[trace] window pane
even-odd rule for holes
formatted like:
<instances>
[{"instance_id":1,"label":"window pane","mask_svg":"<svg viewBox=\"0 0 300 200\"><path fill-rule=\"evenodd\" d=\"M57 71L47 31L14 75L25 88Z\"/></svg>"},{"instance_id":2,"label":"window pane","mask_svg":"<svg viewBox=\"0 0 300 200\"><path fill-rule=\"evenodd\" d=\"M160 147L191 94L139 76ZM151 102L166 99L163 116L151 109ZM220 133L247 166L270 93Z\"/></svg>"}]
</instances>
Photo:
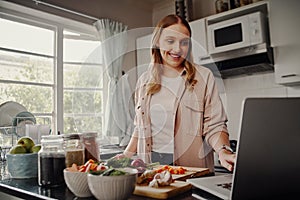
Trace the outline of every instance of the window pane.
<instances>
[{"instance_id":1,"label":"window pane","mask_svg":"<svg viewBox=\"0 0 300 200\"><path fill-rule=\"evenodd\" d=\"M64 93L64 113L69 114L85 114L96 115L100 113L102 113L102 91L97 90L87 91L69 90L65 90Z\"/></svg>"},{"instance_id":2,"label":"window pane","mask_svg":"<svg viewBox=\"0 0 300 200\"><path fill-rule=\"evenodd\" d=\"M0 34L0 46L6 48L36 53L53 56L54 54L54 31L33 26L4 19L0 19L0 25L1 29Z\"/></svg>"},{"instance_id":3,"label":"window pane","mask_svg":"<svg viewBox=\"0 0 300 200\"><path fill-rule=\"evenodd\" d=\"M0 98L1 102L10 101L14 101L19 103L23 105L29 112L36 113L52 113L53 109L53 98L54 100L53 89L50 87L33 86L29 85L11 84L0 83L0 91L1 95Z\"/></svg>"},{"instance_id":4,"label":"window pane","mask_svg":"<svg viewBox=\"0 0 300 200\"><path fill-rule=\"evenodd\" d=\"M66 39L65 37L64 42L64 62L73 62L88 63L101 64L102 62L102 53L100 43L101 45L100 41L83 40L73 39Z\"/></svg>"},{"instance_id":5,"label":"window pane","mask_svg":"<svg viewBox=\"0 0 300 200\"><path fill-rule=\"evenodd\" d=\"M64 133L95 131L100 134L102 129L102 116L103 84L102 53L99 41L90 40L92 38L70 31L64 31L64 75L63 73L64 81Z\"/></svg>"},{"instance_id":6,"label":"window pane","mask_svg":"<svg viewBox=\"0 0 300 200\"><path fill-rule=\"evenodd\" d=\"M76 116L72 117L64 117L64 133L84 132L90 131L97 132L98 132L98 135L101 136L102 131L102 117L95 117L97 116L89 117L85 117Z\"/></svg>"},{"instance_id":7,"label":"window pane","mask_svg":"<svg viewBox=\"0 0 300 200\"><path fill-rule=\"evenodd\" d=\"M64 67L64 87L66 88L71 87L84 88L82 87L89 88L103 88L102 71L102 65L90 65L84 64L80 65L72 64L65 64Z\"/></svg>"},{"instance_id":8,"label":"window pane","mask_svg":"<svg viewBox=\"0 0 300 200\"><path fill-rule=\"evenodd\" d=\"M54 82L54 72L53 74L54 66L54 60L51 58L46 58L17 53L9 52L0 50L0 79L6 80L21 81L40 83L53 84Z\"/></svg>"}]
</instances>

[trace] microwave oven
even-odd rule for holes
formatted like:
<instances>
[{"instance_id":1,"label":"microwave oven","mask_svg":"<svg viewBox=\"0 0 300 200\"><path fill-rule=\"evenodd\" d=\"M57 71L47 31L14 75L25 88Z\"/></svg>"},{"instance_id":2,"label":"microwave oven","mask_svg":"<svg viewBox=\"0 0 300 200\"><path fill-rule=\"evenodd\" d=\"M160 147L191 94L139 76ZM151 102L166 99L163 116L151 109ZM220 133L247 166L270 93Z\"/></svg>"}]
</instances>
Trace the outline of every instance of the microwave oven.
<instances>
[{"instance_id":1,"label":"microwave oven","mask_svg":"<svg viewBox=\"0 0 300 200\"><path fill-rule=\"evenodd\" d=\"M209 24L207 26L207 41L209 54L211 55L239 49L261 44L266 43L267 38L266 37L267 33L266 32L266 18L262 12L258 11L256 12L247 14L229 19L222 21L222 20L215 23Z\"/></svg>"}]
</instances>

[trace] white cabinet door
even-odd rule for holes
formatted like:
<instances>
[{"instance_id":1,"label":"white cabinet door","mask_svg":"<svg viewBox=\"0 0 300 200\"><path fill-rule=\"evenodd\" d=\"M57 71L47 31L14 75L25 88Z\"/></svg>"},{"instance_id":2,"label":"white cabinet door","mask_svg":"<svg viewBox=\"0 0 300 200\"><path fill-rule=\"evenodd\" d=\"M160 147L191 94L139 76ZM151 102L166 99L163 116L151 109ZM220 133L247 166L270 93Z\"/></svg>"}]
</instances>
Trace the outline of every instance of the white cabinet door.
<instances>
[{"instance_id":1,"label":"white cabinet door","mask_svg":"<svg viewBox=\"0 0 300 200\"><path fill-rule=\"evenodd\" d=\"M206 29L206 19L204 18L190 22L190 25L192 33L192 51L194 59L194 62L198 64L202 64L205 59L209 56L207 48L207 39L206 34L207 36Z\"/></svg>"},{"instance_id":2,"label":"white cabinet door","mask_svg":"<svg viewBox=\"0 0 300 200\"><path fill-rule=\"evenodd\" d=\"M299 40L300 25L299 21L300 17L300 0L290 0L286 1L278 0L270 0L269 3L269 17L270 29L271 45L274 49L275 77L276 82L280 84L285 84L289 85L294 84L300 84L300 38Z\"/></svg>"}]
</instances>

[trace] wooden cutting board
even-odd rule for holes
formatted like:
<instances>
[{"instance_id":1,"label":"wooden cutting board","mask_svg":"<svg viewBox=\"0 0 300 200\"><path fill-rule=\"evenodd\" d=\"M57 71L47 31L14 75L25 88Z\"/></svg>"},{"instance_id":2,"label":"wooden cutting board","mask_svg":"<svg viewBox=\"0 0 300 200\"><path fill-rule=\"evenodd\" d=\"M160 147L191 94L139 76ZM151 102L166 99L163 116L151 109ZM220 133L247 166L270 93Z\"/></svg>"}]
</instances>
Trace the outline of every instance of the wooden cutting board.
<instances>
[{"instance_id":1,"label":"wooden cutting board","mask_svg":"<svg viewBox=\"0 0 300 200\"><path fill-rule=\"evenodd\" d=\"M158 199L166 199L180 194L190 190L192 187L192 185L191 184L184 181L174 181L170 186L166 186L158 188L151 187L147 186L142 186L136 185L135 189L133 194L136 195L148 197Z\"/></svg>"},{"instance_id":2,"label":"wooden cutting board","mask_svg":"<svg viewBox=\"0 0 300 200\"><path fill-rule=\"evenodd\" d=\"M135 195L143 196L158 199L166 199L177 195L185 192L191 189L192 185L189 183L185 182L186 179L190 178L203 176L209 173L209 169L207 168L186 167L183 167L188 170L183 174L173 174L172 177L175 181L169 186L168 186L157 188L146 186L142 186L138 185L137 184L135 189L134 194ZM158 166L154 168L158 168L162 166ZM174 168L180 167L178 166L174 166Z\"/></svg>"}]
</instances>

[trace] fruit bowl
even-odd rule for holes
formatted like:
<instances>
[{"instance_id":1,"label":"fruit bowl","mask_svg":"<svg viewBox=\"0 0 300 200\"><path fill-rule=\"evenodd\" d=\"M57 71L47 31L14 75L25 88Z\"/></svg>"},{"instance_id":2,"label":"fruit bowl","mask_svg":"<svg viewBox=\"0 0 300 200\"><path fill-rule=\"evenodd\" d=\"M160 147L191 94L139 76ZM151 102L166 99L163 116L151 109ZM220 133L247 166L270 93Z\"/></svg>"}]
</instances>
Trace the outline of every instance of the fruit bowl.
<instances>
[{"instance_id":1,"label":"fruit bowl","mask_svg":"<svg viewBox=\"0 0 300 200\"><path fill-rule=\"evenodd\" d=\"M127 175L113 176L100 176L98 175L88 174L87 179L88 177L88 184L91 191L94 196L98 199L109 199L114 200L112 199L118 200L127 199L131 196L134 191L137 177L137 170L133 169L121 169L129 173Z\"/></svg>"},{"instance_id":2,"label":"fruit bowl","mask_svg":"<svg viewBox=\"0 0 300 200\"><path fill-rule=\"evenodd\" d=\"M78 197L91 197L92 195L91 191L89 189L87 178L88 173L76 171L77 172L71 171L66 170L68 169L64 169L64 176L65 182L70 191Z\"/></svg>"},{"instance_id":3,"label":"fruit bowl","mask_svg":"<svg viewBox=\"0 0 300 200\"><path fill-rule=\"evenodd\" d=\"M6 155L7 163L7 169L12 179L13 178L19 179L32 178L36 178L38 175L38 153L31 153L17 154L13 154L9 153Z\"/></svg>"}]
</instances>

